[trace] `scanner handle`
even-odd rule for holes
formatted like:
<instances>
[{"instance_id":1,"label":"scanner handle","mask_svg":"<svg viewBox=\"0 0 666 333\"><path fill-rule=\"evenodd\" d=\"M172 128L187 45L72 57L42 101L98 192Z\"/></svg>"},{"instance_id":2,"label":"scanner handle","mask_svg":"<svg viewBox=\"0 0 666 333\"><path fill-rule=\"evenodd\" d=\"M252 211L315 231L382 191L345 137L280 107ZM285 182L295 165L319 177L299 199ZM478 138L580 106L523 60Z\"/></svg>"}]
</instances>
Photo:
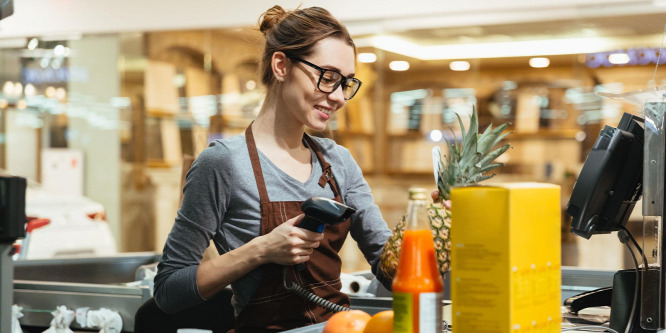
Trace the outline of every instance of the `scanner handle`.
<instances>
[{"instance_id":1,"label":"scanner handle","mask_svg":"<svg viewBox=\"0 0 666 333\"><path fill-rule=\"evenodd\" d=\"M325 227L325 223L318 221L317 220L306 215L300 223L296 225L297 227L309 230L315 232L319 233L323 233L324 227Z\"/></svg>"}]
</instances>

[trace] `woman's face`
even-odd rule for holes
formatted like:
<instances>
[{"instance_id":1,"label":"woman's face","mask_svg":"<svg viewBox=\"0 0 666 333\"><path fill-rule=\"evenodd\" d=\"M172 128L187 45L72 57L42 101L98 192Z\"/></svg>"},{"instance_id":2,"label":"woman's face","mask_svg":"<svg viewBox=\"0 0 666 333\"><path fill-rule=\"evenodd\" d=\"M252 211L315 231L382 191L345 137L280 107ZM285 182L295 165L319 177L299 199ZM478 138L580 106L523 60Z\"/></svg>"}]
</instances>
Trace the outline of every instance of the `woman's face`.
<instances>
[{"instance_id":1,"label":"woman's face","mask_svg":"<svg viewBox=\"0 0 666 333\"><path fill-rule=\"evenodd\" d=\"M317 86L320 75L320 71L302 62L295 60L289 60L291 64L287 77L283 83L282 96L286 107L291 115L305 126L315 130L324 130L328 120L341 108L346 104L341 87L336 88L333 92L327 93L320 91ZM315 44L310 55L302 57L302 59L321 68L337 71L347 78L353 77L355 72L355 58L353 48L341 39L335 38L326 38Z\"/></svg>"}]
</instances>

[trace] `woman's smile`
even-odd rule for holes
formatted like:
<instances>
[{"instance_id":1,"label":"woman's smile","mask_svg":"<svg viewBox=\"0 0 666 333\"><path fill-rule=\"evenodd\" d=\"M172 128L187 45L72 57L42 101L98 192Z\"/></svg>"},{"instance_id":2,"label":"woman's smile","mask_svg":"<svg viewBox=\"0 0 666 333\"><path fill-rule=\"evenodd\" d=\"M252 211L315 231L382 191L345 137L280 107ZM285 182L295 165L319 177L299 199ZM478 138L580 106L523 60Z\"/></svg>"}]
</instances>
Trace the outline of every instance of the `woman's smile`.
<instances>
[{"instance_id":1,"label":"woman's smile","mask_svg":"<svg viewBox=\"0 0 666 333\"><path fill-rule=\"evenodd\" d=\"M317 112L323 119L328 120L331 116L333 112L333 110L323 107L324 106L315 105L315 107L314 107L317 111Z\"/></svg>"}]
</instances>

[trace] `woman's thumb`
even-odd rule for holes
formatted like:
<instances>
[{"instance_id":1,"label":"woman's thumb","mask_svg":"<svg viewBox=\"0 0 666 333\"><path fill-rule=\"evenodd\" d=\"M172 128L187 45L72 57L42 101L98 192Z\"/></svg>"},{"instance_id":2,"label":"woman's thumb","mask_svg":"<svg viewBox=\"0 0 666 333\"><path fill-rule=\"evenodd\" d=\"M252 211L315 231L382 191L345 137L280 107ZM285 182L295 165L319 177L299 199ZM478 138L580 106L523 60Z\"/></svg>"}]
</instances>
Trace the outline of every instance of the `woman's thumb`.
<instances>
[{"instance_id":1,"label":"woman's thumb","mask_svg":"<svg viewBox=\"0 0 666 333\"><path fill-rule=\"evenodd\" d=\"M297 224L304 218L305 214L301 214L297 216L286 221L285 223L287 223L291 225L295 225Z\"/></svg>"}]
</instances>

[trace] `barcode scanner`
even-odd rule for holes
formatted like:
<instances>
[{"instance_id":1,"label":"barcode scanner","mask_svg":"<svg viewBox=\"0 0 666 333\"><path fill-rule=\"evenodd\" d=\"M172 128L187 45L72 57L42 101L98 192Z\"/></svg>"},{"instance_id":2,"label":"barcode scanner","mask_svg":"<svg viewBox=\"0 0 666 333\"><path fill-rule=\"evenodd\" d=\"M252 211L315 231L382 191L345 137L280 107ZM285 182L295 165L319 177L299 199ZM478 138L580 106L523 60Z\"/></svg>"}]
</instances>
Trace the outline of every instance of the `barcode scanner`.
<instances>
[{"instance_id":1,"label":"barcode scanner","mask_svg":"<svg viewBox=\"0 0 666 333\"><path fill-rule=\"evenodd\" d=\"M305 216L301 222L295 226L319 233L323 233L324 228L327 224L332 225L338 224L348 219L356 210L353 208L328 198L320 197L312 197L304 202L302 205L302 211L304 212ZM295 270L299 271L305 268L305 263L301 263L294 266Z\"/></svg>"},{"instance_id":2,"label":"barcode scanner","mask_svg":"<svg viewBox=\"0 0 666 333\"><path fill-rule=\"evenodd\" d=\"M344 222L357 210L353 208L333 200L322 197L313 197L302 203L302 210L306 217L295 226L322 234L326 225L335 225ZM286 289L311 302L335 312L345 311L349 311L349 308L336 304L321 298L293 282L288 286L286 276L288 267L284 267L283 272L283 282ZM294 266L295 271L299 271L305 268L305 263L301 263Z\"/></svg>"},{"instance_id":3,"label":"barcode scanner","mask_svg":"<svg viewBox=\"0 0 666 333\"><path fill-rule=\"evenodd\" d=\"M345 205L333 200L322 197L312 197L304 202L302 205L302 210L305 215L304 219L296 226L315 232L322 233L326 224L333 225L341 223L350 217L356 210L353 208Z\"/></svg>"}]
</instances>

